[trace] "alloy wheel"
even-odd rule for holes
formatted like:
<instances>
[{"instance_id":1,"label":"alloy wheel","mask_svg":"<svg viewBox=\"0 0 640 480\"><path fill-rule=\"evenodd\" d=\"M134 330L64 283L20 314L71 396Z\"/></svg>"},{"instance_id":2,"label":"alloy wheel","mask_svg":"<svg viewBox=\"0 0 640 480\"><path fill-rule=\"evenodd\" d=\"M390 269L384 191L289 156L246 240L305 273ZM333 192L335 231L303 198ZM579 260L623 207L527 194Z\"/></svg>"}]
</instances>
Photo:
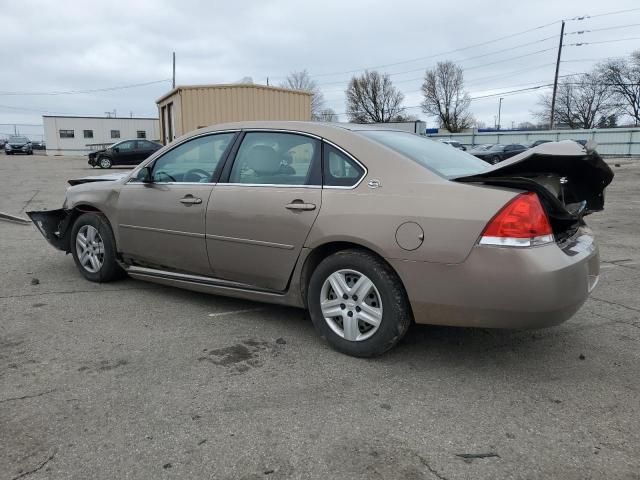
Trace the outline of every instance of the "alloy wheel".
<instances>
[{"instance_id":1,"label":"alloy wheel","mask_svg":"<svg viewBox=\"0 0 640 480\"><path fill-rule=\"evenodd\" d=\"M91 273L97 273L101 268L104 262L104 258L105 250L103 241L97 229L91 225L83 225L78 231L76 238L76 252L80 265L86 270Z\"/></svg>"},{"instance_id":2,"label":"alloy wheel","mask_svg":"<svg viewBox=\"0 0 640 480\"><path fill-rule=\"evenodd\" d=\"M111 162L108 158L104 157L100 159L100 167L106 169L111 167Z\"/></svg>"},{"instance_id":3,"label":"alloy wheel","mask_svg":"<svg viewBox=\"0 0 640 480\"><path fill-rule=\"evenodd\" d=\"M348 341L363 341L374 335L379 328L382 321L383 308L380 294L374 283L365 275L357 271L349 269L344 269L332 273L323 284L320 295L320 305L323 317L331 329L338 335Z\"/></svg>"}]
</instances>

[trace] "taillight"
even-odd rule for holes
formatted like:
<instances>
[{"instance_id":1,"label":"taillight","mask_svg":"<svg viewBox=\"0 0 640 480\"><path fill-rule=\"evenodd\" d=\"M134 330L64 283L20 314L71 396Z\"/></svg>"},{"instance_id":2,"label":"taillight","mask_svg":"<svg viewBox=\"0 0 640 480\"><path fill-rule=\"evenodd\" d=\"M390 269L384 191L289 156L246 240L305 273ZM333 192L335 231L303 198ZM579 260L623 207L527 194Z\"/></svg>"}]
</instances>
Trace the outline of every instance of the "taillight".
<instances>
[{"instance_id":1,"label":"taillight","mask_svg":"<svg viewBox=\"0 0 640 480\"><path fill-rule=\"evenodd\" d=\"M523 247L534 246L554 242L553 232L547 216L537 195L533 192L527 192L518 195L501 209L498 213L488 224L483 232L479 242L482 245L489 245Z\"/></svg>"}]
</instances>

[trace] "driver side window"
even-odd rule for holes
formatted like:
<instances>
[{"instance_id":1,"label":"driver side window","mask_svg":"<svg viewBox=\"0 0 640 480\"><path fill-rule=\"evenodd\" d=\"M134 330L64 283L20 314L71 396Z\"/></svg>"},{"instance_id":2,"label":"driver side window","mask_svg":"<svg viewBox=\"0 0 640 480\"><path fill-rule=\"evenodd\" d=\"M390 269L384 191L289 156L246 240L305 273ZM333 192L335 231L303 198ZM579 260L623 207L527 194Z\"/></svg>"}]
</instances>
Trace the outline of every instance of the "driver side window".
<instances>
[{"instance_id":1,"label":"driver side window","mask_svg":"<svg viewBox=\"0 0 640 480\"><path fill-rule=\"evenodd\" d=\"M213 174L235 136L234 132L228 133L216 134L199 137L188 141L174 148L156 160L152 170L152 177L154 182L173 182L206 183L211 182Z\"/></svg>"}]
</instances>

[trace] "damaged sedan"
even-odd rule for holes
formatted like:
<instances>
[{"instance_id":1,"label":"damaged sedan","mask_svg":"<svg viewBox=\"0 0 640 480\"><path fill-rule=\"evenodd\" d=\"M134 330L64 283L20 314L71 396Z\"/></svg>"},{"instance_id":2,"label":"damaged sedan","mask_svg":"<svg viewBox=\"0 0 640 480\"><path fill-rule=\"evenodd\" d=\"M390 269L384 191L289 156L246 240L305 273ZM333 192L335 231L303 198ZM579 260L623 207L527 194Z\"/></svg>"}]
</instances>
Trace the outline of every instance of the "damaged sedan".
<instances>
[{"instance_id":1,"label":"damaged sedan","mask_svg":"<svg viewBox=\"0 0 640 480\"><path fill-rule=\"evenodd\" d=\"M28 212L36 227L55 248L71 254L82 276L93 282L109 282L127 274L133 278L202 292L306 308L318 332L339 352L364 357L382 354L401 340L411 322L483 328L534 328L555 325L568 319L580 308L599 280L599 257L595 240L583 217L604 208L604 191L614 174L594 149L569 141L543 144L493 166L467 153L414 134L361 125L296 122L244 122L197 130L160 149L131 172L73 180L60 210Z\"/></svg>"}]
</instances>

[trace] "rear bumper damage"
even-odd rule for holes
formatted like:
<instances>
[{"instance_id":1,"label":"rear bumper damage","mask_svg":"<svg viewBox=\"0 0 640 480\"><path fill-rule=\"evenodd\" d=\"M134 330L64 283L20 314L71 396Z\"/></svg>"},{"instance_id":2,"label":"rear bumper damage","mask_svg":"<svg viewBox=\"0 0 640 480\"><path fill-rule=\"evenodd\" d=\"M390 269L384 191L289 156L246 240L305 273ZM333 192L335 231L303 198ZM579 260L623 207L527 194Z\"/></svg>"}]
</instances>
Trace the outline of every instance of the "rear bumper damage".
<instances>
[{"instance_id":1,"label":"rear bumper damage","mask_svg":"<svg viewBox=\"0 0 640 480\"><path fill-rule=\"evenodd\" d=\"M64 251L68 253L70 251L69 244L70 227L72 218L71 211L63 209L55 209L57 210L39 211L33 211L26 213L47 241L57 249Z\"/></svg>"}]
</instances>

